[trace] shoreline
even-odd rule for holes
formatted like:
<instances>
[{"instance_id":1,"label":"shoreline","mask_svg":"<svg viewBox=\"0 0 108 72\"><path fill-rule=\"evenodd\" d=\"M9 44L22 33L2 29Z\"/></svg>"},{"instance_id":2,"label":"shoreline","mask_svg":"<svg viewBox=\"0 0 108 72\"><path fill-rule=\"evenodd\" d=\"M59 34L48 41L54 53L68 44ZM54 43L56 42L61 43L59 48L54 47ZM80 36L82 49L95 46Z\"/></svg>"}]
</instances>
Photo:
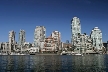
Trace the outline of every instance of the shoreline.
<instances>
[{"instance_id":1,"label":"shoreline","mask_svg":"<svg viewBox=\"0 0 108 72\"><path fill-rule=\"evenodd\" d=\"M34 54L37 55L61 55L59 54L45 54L41 53L43 54Z\"/></svg>"},{"instance_id":2,"label":"shoreline","mask_svg":"<svg viewBox=\"0 0 108 72\"><path fill-rule=\"evenodd\" d=\"M33 54L33 55L60 55L60 54L56 54L56 53L36 53L36 54ZM20 55L30 55L30 54L12 54L10 55L11 56L11 55L18 55L19 57ZM3 55L9 55L4 53L4 54L0 54L0 57L1 55L3 56ZM31 55L32 55L32 54Z\"/></svg>"}]
</instances>

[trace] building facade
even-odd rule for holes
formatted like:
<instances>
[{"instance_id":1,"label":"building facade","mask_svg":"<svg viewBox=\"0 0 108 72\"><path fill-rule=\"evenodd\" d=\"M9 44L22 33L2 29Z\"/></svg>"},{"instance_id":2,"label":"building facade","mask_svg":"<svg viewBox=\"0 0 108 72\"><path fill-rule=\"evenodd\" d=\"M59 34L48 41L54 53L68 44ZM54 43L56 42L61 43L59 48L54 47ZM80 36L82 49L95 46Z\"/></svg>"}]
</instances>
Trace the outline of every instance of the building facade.
<instances>
[{"instance_id":1,"label":"building facade","mask_svg":"<svg viewBox=\"0 0 108 72\"><path fill-rule=\"evenodd\" d=\"M25 31L20 29L19 36L19 42L18 43L19 47L22 46L24 46L25 40Z\"/></svg>"},{"instance_id":2,"label":"building facade","mask_svg":"<svg viewBox=\"0 0 108 72\"><path fill-rule=\"evenodd\" d=\"M53 39L50 35L48 38L45 38L44 46L42 50L43 51L57 51L56 46L56 42L55 44L54 37Z\"/></svg>"},{"instance_id":3,"label":"building facade","mask_svg":"<svg viewBox=\"0 0 108 72\"><path fill-rule=\"evenodd\" d=\"M69 43L69 40L66 40L66 43Z\"/></svg>"},{"instance_id":4,"label":"building facade","mask_svg":"<svg viewBox=\"0 0 108 72\"><path fill-rule=\"evenodd\" d=\"M46 28L43 26L36 26L36 28L34 34L34 46L36 47L40 47L41 43L45 41L46 33Z\"/></svg>"},{"instance_id":5,"label":"building facade","mask_svg":"<svg viewBox=\"0 0 108 72\"><path fill-rule=\"evenodd\" d=\"M80 48L81 53L86 53L89 49L89 51L93 51L92 48L92 39L87 35L86 34L86 33L82 34L80 36L80 46L81 50Z\"/></svg>"},{"instance_id":6,"label":"building facade","mask_svg":"<svg viewBox=\"0 0 108 72\"><path fill-rule=\"evenodd\" d=\"M74 47L74 49L78 50L76 49L81 47L79 47L80 45L80 38L78 37L81 33L81 28L80 19L76 17L74 17L71 21L71 31L72 37L71 38L72 44Z\"/></svg>"},{"instance_id":7,"label":"building facade","mask_svg":"<svg viewBox=\"0 0 108 72\"><path fill-rule=\"evenodd\" d=\"M12 30L13 31L9 31L9 49L8 49L10 54L11 51L15 51L15 47L16 43L15 40L15 36L16 32Z\"/></svg>"},{"instance_id":8,"label":"building facade","mask_svg":"<svg viewBox=\"0 0 108 72\"><path fill-rule=\"evenodd\" d=\"M91 32L90 36L92 40L92 44L93 46L97 51L102 50L103 45L102 38L102 34L101 30L97 27L95 27Z\"/></svg>"},{"instance_id":9,"label":"building facade","mask_svg":"<svg viewBox=\"0 0 108 72\"><path fill-rule=\"evenodd\" d=\"M54 38L54 43L56 44L56 48L57 50L61 50L61 33L58 31L53 31L51 35L52 38Z\"/></svg>"},{"instance_id":10,"label":"building facade","mask_svg":"<svg viewBox=\"0 0 108 72\"><path fill-rule=\"evenodd\" d=\"M92 48L93 50L92 42L92 38L91 40L90 36L86 35L86 33L82 34L81 31L81 26L79 18L75 17L71 20L71 25L72 39L71 37L72 45L72 50L77 53L82 53L93 52Z\"/></svg>"}]
</instances>

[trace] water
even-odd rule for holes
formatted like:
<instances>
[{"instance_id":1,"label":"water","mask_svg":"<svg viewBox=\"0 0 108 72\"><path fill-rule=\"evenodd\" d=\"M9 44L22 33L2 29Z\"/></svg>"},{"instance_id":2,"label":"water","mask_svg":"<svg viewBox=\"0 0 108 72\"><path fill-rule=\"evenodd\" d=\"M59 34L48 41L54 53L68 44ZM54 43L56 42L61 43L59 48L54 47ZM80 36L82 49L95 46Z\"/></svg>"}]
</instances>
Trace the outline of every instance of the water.
<instances>
[{"instance_id":1,"label":"water","mask_svg":"<svg viewBox=\"0 0 108 72\"><path fill-rule=\"evenodd\" d=\"M53 55L48 55L50 56L46 55L31 56L27 55L29 56L0 56L0 72L108 72L108 55L93 55L77 56L69 56L69 55L67 56L63 55L65 56Z\"/></svg>"}]
</instances>

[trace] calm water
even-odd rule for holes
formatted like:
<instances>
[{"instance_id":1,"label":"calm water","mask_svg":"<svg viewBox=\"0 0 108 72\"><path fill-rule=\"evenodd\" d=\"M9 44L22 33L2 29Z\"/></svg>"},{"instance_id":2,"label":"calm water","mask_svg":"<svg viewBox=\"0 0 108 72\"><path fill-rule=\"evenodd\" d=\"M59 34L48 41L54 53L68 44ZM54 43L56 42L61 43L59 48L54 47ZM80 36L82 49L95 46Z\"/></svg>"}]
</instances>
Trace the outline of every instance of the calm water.
<instances>
[{"instance_id":1,"label":"calm water","mask_svg":"<svg viewBox=\"0 0 108 72\"><path fill-rule=\"evenodd\" d=\"M53 55L48 55L50 56L44 55L45 56L39 55L41 56L0 56L0 72L108 72L108 55L86 55L82 57L83 56L67 56L63 55L65 56Z\"/></svg>"}]
</instances>

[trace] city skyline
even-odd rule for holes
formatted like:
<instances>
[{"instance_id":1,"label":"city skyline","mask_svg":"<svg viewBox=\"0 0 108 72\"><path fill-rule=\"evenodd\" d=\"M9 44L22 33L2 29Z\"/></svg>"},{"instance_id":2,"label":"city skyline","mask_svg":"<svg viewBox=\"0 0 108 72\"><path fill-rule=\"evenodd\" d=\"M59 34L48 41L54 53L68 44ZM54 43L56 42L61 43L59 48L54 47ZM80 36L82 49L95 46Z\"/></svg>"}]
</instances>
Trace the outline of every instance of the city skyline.
<instances>
[{"instance_id":1,"label":"city skyline","mask_svg":"<svg viewBox=\"0 0 108 72\"><path fill-rule=\"evenodd\" d=\"M107 22L108 17L108 13L107 15L108 10L105 9L108 7L107 3L108 3L106 0L101 1L101 0L97 1L89 0L84 1L86 0L79 1L81 0L65 1L58 0L52 1L46 0L46 3L44 0L38 1L40 0L31 0L33 1L28 0L24 1L26 0L20 1L22 0L16 1L12 0L12 1L5 0L1 0L0 3L1 7L0 8L1 9L0 14L0 22L1 26L0 31L1 35L0 36L0 42L6 42L8 41L8 37L9 31L14 30L16 33L16 41L18 41L18 34L20 30L21 29L25 30L26 34L26 41L29 42L33 42L34 36L34 30L36 26L45 26L46 28L46 37L48 37L51 33L51 32L56 30L60 32L61 32L61 39L64 43L67 40L71 41L71 31L70 26L71 28L71 24L70 22L72 18L76 16L79 18L80 18L81 22L82 33L86 32L89 36L91 31L94 27L99 27L100 30L101 28L103 35L103 42L105 42L108 40L107 35L108 37L107 28L108 20ZM87 6L85 7L81 6L83 5ZM103 25L104 23L104 27ZM100 7L102 8L99 8Z\"/></svg>"}]
</instances>

